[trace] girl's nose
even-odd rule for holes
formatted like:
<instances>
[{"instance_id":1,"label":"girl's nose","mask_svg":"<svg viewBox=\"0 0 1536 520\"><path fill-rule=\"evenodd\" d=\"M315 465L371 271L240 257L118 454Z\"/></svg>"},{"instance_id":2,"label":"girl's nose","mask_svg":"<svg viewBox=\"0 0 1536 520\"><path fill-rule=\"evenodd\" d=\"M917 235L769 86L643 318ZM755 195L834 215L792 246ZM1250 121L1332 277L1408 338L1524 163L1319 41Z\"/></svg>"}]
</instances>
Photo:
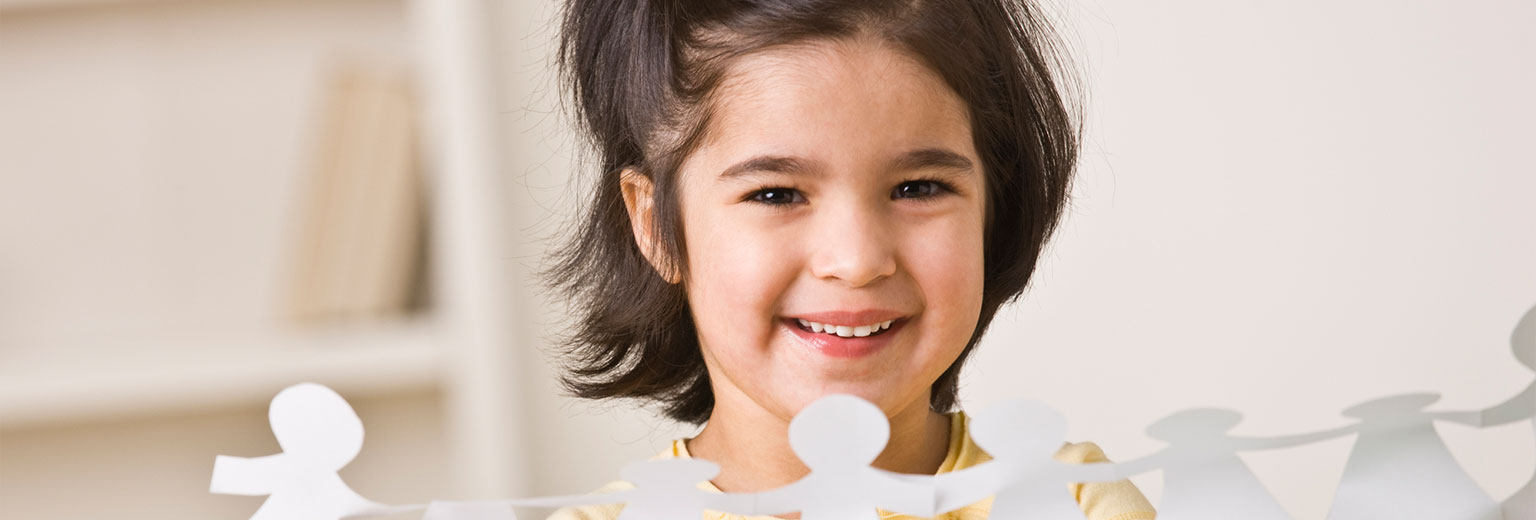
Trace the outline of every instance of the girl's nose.
<instances>
[{"instance_id":1,"label":"girl's nose","mask_svg":"<svg viewBox=\"0 0 1536 520\"><path fill-rule=\"evenodd\" d=\"M842 281L852 287L861 287L893 274L896 270L896 254L897 230L892 227L888 217L871 208L864 207L822 214L816 227L818 231L808 238L812 243L811 271L818 279Z\"/></svg>"}]
</instances>

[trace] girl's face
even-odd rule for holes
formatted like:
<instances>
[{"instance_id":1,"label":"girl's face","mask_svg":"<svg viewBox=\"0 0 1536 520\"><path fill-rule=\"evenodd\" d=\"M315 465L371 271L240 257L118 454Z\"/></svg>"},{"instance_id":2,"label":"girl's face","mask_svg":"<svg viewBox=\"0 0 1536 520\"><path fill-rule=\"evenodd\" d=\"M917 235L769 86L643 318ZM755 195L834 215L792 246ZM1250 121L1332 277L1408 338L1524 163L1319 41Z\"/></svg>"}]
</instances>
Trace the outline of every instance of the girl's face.
<instances>
[{"instance_id":1,"label":"girl's face","mask_svg":"<svg viewBox=\"0 0 1536 520\"><path fill-rule=\"evenodd\" d=\"M717 413L728 408L789 419L809 402L830 393L848 393L873 401L889 415L927 409L930 384L955 361L978 323L983 285L984 174L973 144L965 103L929 68L897 51L863 39L837 42L821 41L759 52L737 60L717 93L714 117L706 141L683 163L679 189L690 273L684 282L716 398Z\"/></svg>"}]
</instances>

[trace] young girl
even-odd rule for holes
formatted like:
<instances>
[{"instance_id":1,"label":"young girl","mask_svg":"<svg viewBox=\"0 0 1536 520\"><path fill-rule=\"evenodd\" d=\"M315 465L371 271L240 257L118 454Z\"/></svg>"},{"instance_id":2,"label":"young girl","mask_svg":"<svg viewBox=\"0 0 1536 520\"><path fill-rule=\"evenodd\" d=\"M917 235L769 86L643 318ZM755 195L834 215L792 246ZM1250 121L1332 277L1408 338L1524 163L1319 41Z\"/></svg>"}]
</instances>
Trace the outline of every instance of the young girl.
<instances>
[{"instance_id":1,"label":"young girl","mask_svg":"<svg viewBox=\"0 0 1536 520\"><path fill-rule=\"evenodd\" d=\"M659 457L701 457L721 465L713 490L746 493L779 488L808 473L787 445L787 423L805 405L829 393L855 394L879 406L890 420L890 442L874 466L896 472L926 475L958 470L989 460L970 439L956 399L959 370L1001 305L1022 293L1063 208L1075 162L1078 128L1063 92L1060 47L1035 7L1019 0L569 0L562 29L561 64L579 120L600 156L601 174L585 219L549 273L579 313L570 348L569 388L586 398L634 397L655 402L673 419L704 426L696 437L674 441ZM1088 519L1153 519L1152 508L1129 481L1071 486ZM553 517L561 519L615 519L622 505L565 509ZM1056 458L1074 462L1105 461L1096 445L1081 443L1064 446ZM967 520L986 518L988 501L940 517Z\"/></svg>"}]
</instances>

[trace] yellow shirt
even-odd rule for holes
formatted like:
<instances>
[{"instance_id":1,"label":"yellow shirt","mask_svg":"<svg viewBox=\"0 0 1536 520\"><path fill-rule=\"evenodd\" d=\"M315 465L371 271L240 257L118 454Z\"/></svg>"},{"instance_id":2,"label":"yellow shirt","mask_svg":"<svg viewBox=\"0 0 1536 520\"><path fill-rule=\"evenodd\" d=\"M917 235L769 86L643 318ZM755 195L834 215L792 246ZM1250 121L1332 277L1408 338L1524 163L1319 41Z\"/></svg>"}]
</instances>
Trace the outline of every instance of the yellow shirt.
<instances>
[{"instance_id":1,"label":"yellow shirt","mask_svg":"<svg viewBox=\"0 0 1536 520\"><path fill-rule=\"evenodd\" d=\"M1155 509L1129 480L1095 483L1069 483L1068 487L1089 520L1151 520L1155 518ZM968 433L968 424L964 412L951 413L951 433L949 450L937 474L960 470L989 461L991 457L974 444ZM622 503L561 509L547 520L615 520L622 509ZM1054 456L1059 461L1070 463L1109 462L1099 446L1089 442L1065 444ZM934 520L981 520L986 518L993 498L987 498L960 509L939 515ZM671 446L652 459L689 458L684 439L672 441ZM707 520L779 520L769 516L748 517L706 510L702 517ZM597 494L632 488L630 482L616 481L599 488ZM880 517L885 520L914 520L909 516L880 510ZM701 489L717 492L722 492L709 482L699 484Z\"/></svg>"}]
</instances>

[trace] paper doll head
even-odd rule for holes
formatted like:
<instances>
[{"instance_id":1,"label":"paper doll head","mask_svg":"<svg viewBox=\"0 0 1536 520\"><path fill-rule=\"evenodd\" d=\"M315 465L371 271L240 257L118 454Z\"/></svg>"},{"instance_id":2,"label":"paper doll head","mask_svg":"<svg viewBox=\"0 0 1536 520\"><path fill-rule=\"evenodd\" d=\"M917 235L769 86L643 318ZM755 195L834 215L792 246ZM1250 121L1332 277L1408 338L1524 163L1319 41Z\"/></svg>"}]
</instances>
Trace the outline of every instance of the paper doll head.
<instances>
[{"instance_id":1,"label":"paper doll head","mask_svg":"<svg viewBox=\"0 0 1536 520\"><path fill-rule=\"evenodd\" d=\"M1243 416L1238 412L1232 410L1216 408L1198 408L1176 412L1146 427L1146 434L1150 437L1168 442L1187 440L1225 437L1226 433L1241 422Z\"/></svg>"},{"instance_id":2,"label":"paper doll head","mask_svg":"<svg viewBox=\"0 0 1536 520\"><path fill-rule=\"evenodd\" d=\"M1521 363L1532 370L1536 370L1536 305L1529 309L1518 323L1511 336L1511 344L1514 355Z\"/></svg>"},{"instance_id":3,"label":"paper doll head","mask_svg":"<svg viewBox=\"0 0 1536 520\"><path fill-rule=\"evenodd\" d=\"M649 487L674 488L689 487L716 477L719 472L719 466L713 462L697 459L664 459L638 462L627 465L620 472L621 478L643 489Z\"/></svg>"},{"instance_id":4,"label":"paper doll head","mask_svg":"<svg viewBox=\"0 0 1536 520\"><path fill-rule=\"evenodd\" d=\"M1060 449L1067 431L1067 425L1064 415L1040 402L1029 400L1007 400L989 407L982 413L970 418L970 432L974 440L988 453L999 458L1041 459L1047 458Z\"/></svg>"},{"instance_id":5,"label":"paper doll head","mask_svg":"<svg viewBox=\"0 0 1536 520\"><path fill-rule=\"evenodd\" d=\"M844 468L870 465L884 449L889 438L889 426L885 415L873 405L861 399L848 395L834 394L813 402L793 418L789 427L789 441L794 452L809 468Z\"/></svg>"},{"instance_id":6,"label":"paper doll head","mask_svg":"<svg viewBox=\"0 0 1536 520\"><path fill-rule=\"evenodd\" d=\"M356 457L362 448L364 432L362 423L350 405L339 395L327 387L312 383L302 383L283 390L270 402L269 419L275 437L283 452L321 465L326 469L339 470Z\"/></svg>"}]
</instances>

